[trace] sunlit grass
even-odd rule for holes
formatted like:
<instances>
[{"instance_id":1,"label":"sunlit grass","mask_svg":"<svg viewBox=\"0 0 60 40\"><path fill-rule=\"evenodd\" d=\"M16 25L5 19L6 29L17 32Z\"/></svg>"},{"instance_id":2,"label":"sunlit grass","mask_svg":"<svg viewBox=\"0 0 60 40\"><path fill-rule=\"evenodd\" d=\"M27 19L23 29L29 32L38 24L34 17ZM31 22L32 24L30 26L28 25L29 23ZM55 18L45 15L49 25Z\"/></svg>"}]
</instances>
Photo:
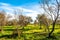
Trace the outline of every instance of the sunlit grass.
<instances>
[{"instance_id":1,"label":"sunlit grass","mask_svg":"<svg viewBox=\"0 0 60 40\"><path fill-rule=\"evenodd\" d=\"M14 39L13 37L13 40L19 40L17 39L21 40L25 40L24 38L25 36L26 40L44 40L44 39L47 40L49 40L46 38L47 37L42 35L36 34L33 33L41 33L46 32L45 29L45 25L44 27L43 25L41 30L40 28L37 24L37 26L32 25L28 25L24 27L23 35L20 39L18 38ZM13 30L6 30L9 29L16 29L16 27L14 26L4 26L3 29L4 30L2 34L0 31L0 36L5 35L11 35L13 32ZM56 25L55 27L55 31L53 32L54 34L58 39L56 40L60 40L59 36L60 38L60 27ZM6 40L12 40L12 37L11 39L7 38L3 38ZM50 27L50 31L52 29L52 25L50 25L49 29ZM20 29L22 27L17 27ZM52 39L48 39L50 40L52 40ZM0 40L2 40L1 38Z\"/></svg>"}]
</instances>

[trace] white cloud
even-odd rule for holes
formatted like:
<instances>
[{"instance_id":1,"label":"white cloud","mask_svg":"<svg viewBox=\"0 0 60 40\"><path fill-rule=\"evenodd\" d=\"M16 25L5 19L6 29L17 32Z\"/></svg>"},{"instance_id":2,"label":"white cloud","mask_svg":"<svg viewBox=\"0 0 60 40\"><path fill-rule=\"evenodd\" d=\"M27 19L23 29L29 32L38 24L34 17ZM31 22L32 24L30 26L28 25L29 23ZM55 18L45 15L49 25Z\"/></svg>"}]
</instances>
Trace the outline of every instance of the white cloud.
<instances>
[{"instance_id":1,"label":"white cloud","mask_svg":"<svg viewBox=\"0 0 60 40\"><path fill-rule=\"evenodd\" d=\"M5 6L9 6L11 5L6 3L0 2L0 5Z\"/></svg>"},{"instance_id":2,"label":"white cloud","mask_svg":"<svg viewBox=\"0 0 60 40\"><path fill-rule=\"evenodd\" d=\"M6 13L11 15L14 16L14 9L16 11L18 8L21 13L22 10L23 14L26 14L24 15L28 16L32 17L33 21L34 19L35 21L37 14L43 13L43 9L39 8L39 6L37 5L33 5L32 4L31 9L27 9L20 6L13 6L9 4L4 3L0 3L1 4L0 8L6 11ZM40 10L40 11L39 12L39 10ZM14 17L13 16L13 18L14 18Z\"/></svg>"},{"instance_id":3,"label":"white cloud","mask_svg":"<svg viewBox=\"0 0 60 40\"><path fill-rule=\"evenodd\" d=\"M36 11L34 11L28 14L25 15L32 17L33 21L34 19L35 21L37 14L40 14Z\"/></svg>"}]
</instances>

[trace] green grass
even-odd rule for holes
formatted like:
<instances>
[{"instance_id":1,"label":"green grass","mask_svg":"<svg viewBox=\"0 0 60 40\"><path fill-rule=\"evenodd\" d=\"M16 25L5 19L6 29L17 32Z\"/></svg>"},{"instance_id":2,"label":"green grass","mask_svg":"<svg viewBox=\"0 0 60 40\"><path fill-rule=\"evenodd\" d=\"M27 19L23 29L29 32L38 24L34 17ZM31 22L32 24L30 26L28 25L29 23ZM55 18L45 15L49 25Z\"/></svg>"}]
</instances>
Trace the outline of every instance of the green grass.
<instances>
[{"instance_id":1,"label":"green grass","mask_svg":"<svg viewBox=\"0 0 60 40\"><path fill-rule=\"evenodd\" d=\"M42 26L42 29L38 29L41 28L39 26L29 25L25 27L24 28L23 34L22 34L20 39L19 40L60 40L60 25L56 25L55 30L53 33L54 33L54 36L56 36L56 39L49 38L51 39L46 38L47 34L41 35L39 34L45 32L45 27ZM3 29L4 30L2 34L0 31L0 36L4 35L8 35L12 34L14 29L16 29L16 27L14 26L4 26ZM11 40L12 38L11 39L9 38L0 38L0 40L4 39L7 40ZM50 31L52 29L52 25L50 25L49 29L50 27ZM13 40L18 40L18 37L14 39L14 37ZM17 27L20 29L21 29L21 27ZM45 35L46 35L46 36L45 37Z\"/></svg>"}]
</instances>

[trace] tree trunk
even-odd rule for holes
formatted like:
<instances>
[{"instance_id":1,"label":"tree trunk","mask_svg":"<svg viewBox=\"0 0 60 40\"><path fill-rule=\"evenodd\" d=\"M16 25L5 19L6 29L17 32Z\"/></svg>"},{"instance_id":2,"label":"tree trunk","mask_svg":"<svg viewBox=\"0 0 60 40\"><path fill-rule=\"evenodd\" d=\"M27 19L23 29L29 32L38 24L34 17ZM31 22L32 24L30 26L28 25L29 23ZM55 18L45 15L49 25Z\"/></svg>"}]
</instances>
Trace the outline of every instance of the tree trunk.
<instances>
[{"instance_id":1,"label":"tree trunk","mask_svg":"<svg viewBox=\"0 0 60 40\"><path fill-rule=\"evenodd\" d=\"M21 29L20 31L18 27L17 26L18 37L19 39L20 37L21 33L20 35Z\"/></svg>"},{"instance_id":2,"label":"tree trunk","mask_svg":"<svg viewBox=\"0 0 60 40\"><path fill-rule=\"evenodd\" d=\"M49 26L46 26L49 34L49 31L50 33Z\"/></svg>"},{"instance_id":3,"label":"tree trunk","mask_svg":"<svg viewBox=\"0 0 60 40\"><path fill-rule=\"evenodd\" d=\"M41 23L40 25L40 29L43 29L41 27Z\"/></svg>"},{"instance_id":4,"label":"tree trunk","mask_svg":"<svg viewBox=\"0 0 60 40\"><path fill-rule=\"evenodd\" d=\"M51 37L52 32L53 33L55 26L56 21L54 21L52 25L52 27L53 27L51 32L49 33L48 37Z\"/></svg>"}]
</instances>

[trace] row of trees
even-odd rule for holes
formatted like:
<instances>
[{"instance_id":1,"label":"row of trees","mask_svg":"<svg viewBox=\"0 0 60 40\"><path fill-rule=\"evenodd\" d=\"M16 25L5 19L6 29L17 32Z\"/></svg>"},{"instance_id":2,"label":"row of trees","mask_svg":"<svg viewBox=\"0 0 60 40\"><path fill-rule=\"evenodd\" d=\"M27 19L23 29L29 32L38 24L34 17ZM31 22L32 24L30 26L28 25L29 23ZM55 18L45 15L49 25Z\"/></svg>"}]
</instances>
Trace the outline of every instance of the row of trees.
<instances>
[{"instance_id":1,"label":"row of trees","mask_svg":"<svg viewBox=\"0 0 60 40\"><path fill-rule=\"evenodd\" d=\"M16 20L16 14L14 15L15 19L11 19L11 20L9 19L13 17L9 15L6 15L5 11L1 11L0 14L0 30L3 34L3 27L6 26L12 26L16 27L16 33L17 31L19 38L20 36L20 34L24 31L22 31L25 25L26 27L29 23L30 25L30 21L31 23L32 21L31 17L25 16L21 14L22 15L19 14ZM22 27L20 31L18 27Z\"/></svg>"},{"instance_id":2,"label":"row of trees","mask_svg":"<svg viewBox=\"0 0 60 40\"><path fill-rule=\"evenodd\" d=\"M15 18L11 19L12 17L11 15L6 15L6 13L3 11L0 12L0 26L7 25L8 26L10 25L10 26L15 24L16 25L17 24L21 26L25 26L27 24L33 21L32 20L31 17L28 16L25 16L21 14L21 15L20 14L18 15L17 20L14 14L14 16ZM11 19L11 20L10 19Z\"/></svg>"},{"instance_id":3,"label":"row of trees","mask_svg":"<svg viewBox=\"0 0 60 40\"><path fill-rule=\"evenodd\" d=\"M19 30L18 26L22 27L23 30L25 25L26 26L31 23L30 22L32 22L32 20L31 17L25 16L24 15L18 15L18 18L17 19L16 18L11 20L9 20L9 18L13 18L11 16L8 15L7 17L5 12L2 11L2 12L0 12L0 26L1 26L1 29L0 29L3 32L3 26L12 26L13 25L14 27L16 27L16 30L18 32L18 36L21 37L19 36L23 32L22 30ZM38 14L35 21L34 24L38 24L40 26L40 30L42 27L43 26L46 27L46 30L48 30L48 35L50 33L49 27L50 25L53 25L53 22L52 19L47 17L47 15L46 14ZM56 24L59 24L60 25L60 17L59 20L56 21ZM16 16L16 15L15 15ZM18 19L18 20L17 20Z\"/></svg>"}]
</instances>

